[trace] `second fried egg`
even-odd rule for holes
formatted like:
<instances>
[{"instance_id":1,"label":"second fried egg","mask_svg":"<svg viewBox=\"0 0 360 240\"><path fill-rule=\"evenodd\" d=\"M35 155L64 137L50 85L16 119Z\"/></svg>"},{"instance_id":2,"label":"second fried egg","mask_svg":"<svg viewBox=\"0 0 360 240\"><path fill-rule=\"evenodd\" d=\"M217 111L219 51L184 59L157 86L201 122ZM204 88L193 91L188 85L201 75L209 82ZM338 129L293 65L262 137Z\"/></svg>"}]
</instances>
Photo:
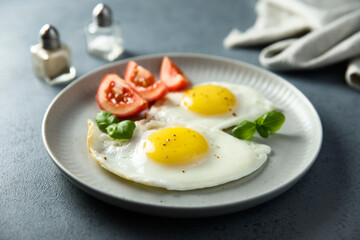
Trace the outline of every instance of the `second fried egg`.
<instances>
[{"instance_id":1,"label":"second fried egg","mask_svg":"<svg viewBox=\"0 0 360 240\"><path fill-rule=\"evenodd\" d=\"M136 127L133 137L128 141L120 141L112 138L103 132L89 119L88 142L88 149L92 156L102 167L115 174L126 179L147 185L182 191L215 186L239 179L252 173L262 166L271 150L269 146L249 141L240 140L218 129L209 129L191 125L179 124L172 124L154 121L136 121Z\"/></svg>"}]
</instances>

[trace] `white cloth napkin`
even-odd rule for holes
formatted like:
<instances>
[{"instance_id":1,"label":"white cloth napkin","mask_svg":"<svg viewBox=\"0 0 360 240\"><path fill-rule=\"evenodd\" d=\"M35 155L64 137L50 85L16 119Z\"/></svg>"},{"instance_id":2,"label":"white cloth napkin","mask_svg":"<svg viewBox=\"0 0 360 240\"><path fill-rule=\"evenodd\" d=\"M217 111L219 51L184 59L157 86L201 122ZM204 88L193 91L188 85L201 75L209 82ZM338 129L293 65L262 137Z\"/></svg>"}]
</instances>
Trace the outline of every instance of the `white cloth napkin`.
<instances>
[{"instance_id":1,"label":"white cloth napkin","mask_svg":"<svg viewBox=\"0 0 360 240\"><path fill-rule=\"evenodd\" d=\"M345 76L347 84L355 89L360 90L360 0L259 0L257 4L256 9L258 16L254 26L244 32L234 28L224 40L224 47L248 46L272 44L262 50L259 59L261 64L269 69L278 70L310 69L319 68L343 61L348 60L349 64Z\"/></svg>"}]
</instances>

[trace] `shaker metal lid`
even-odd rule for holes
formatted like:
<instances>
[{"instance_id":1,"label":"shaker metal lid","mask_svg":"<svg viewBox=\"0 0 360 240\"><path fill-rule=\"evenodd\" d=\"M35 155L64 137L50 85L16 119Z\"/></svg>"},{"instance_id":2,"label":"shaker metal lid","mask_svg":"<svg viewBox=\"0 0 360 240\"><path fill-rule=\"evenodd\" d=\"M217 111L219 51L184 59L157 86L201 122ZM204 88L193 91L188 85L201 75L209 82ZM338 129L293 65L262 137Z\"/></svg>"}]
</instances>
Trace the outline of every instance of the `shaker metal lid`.
<instances>
[{"instance_id":1,"label":"shaker metal lid","mask_svg":"<svg viewBox=\"0 0 360 240\"><path fill-rule=\"evenodd\" d=\"M106 27L111 25L112 23L112 13L110 7L105 4L101 3L97 4L93 10L92 16L93 14L93 20L96 24L97 26L102 27Z\"/></svg>"},{"instance_id":2,"label":"shaker metal lid","mask_svg":"<svg viewBox=\"0 0 360 240\"><path fill-rule=\"evenodd\" d=\"M61 47L59 35L58 30L57 32L56 28L49 24L45 24L40 30L40 38L44 49L51 50L55 50Z\"/></svg>"}]
</instances>

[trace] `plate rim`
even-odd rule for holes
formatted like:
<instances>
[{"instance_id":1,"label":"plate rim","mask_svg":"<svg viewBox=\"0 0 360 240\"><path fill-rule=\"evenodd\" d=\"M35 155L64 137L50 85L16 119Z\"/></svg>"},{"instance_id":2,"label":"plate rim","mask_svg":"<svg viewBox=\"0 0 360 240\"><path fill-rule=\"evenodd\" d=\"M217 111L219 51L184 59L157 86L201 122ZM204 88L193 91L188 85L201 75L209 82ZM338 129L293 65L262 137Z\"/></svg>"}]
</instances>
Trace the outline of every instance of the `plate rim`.
<instances>
[{"instance_id":1,"label":"plate rim","mask_svg":"<svg viewBox=\"0 0 360 240\"><path fill-rule=\"evenodd\" d=\"M42 139L48 155L52 161L67 179L81 189L96 198L116 206L147 214L172 217L202 217L220 215L242 210L252 207L265 202L279 195L287 190L299 181L308 171L314 163L320 152L323 141L323 129L320 117L314 106L302 92L292 84L285 79L265 69L239 60L226 57L205 54L183 53L160 53L158 54L152 54L144 55L122 59L118 61L101 66L80 77L69 84L57 94L46 109L42 122ZM140 202L122 197L109 193L104 192L89 185L74 175L56 158L47 141L46 134L46 125L49 113L51 109L61 96L75 85L78 84L97 72L109 68L126 63L131 60L145 60L154 58L165 57L163 56L176 57L201 58L200 59L221 61L244 66L254 71L268 75L285 85L286 88L289 88L297 94L316 118L319 129L319 143L316 151L311 160L301 172L289 181L281 185L274 190L269 190L253 197L240 201L215 205L198 207L199 206L162 206L144 202ZM161 209L163 211L156 211Z\"/></svg>"}]
</instances>

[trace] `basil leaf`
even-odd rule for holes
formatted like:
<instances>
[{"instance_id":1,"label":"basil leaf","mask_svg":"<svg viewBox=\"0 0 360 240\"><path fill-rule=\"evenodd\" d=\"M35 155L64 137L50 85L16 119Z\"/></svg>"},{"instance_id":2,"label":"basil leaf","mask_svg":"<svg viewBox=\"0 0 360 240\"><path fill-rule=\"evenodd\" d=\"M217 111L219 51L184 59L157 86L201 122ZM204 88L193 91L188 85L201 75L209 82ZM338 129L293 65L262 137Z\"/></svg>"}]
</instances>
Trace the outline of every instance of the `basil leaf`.
<instances>
[{"instance_id":1,"label":"basil leaf","mask_svg":"<svg viewBox=\"0 0 360 240\"><path fill-rule=\"evenodd\" d=\"M269 135L268 130L265 126L256 124L256 129L260 136L264 138L268 138Z\"/></svg>"},{"instance_id":2,"label":"basil leaf","mask_svg":"<svg viewBox=\"0 0 360 240\"><path fill-rule=\"evenodd\" d=\"M107 132L106 128L110 125L114 123L118 123L119 122L118 118L114 115L106 111L102 111L98 113L97 113L95 117L95 121L100 130L106 133Z\"/></svg>"},{"instance_id":3,"label":"basil leaf","mask_svg":"<svg viewBox=\"0 0 360 240\"><path fill-rule=\"evenodd\" d=\"M256 125L253 123L249 121L244 121L239 124L239 125L234 128L233 128L232 132L235 137L244 140L248 140L253 136L256 131Z\"/></svg>"},{"instance_id":4,"label":"basil leaf","mask_svg":"<svg viewBox=\"0 0 360 240\"><path fill-rule=\"evenodd\" d=\"M257 131L261 137L266 138L268 138L270 133L274 133L275 132L281 128L285 120L285 115L280 112L275 111L271 111L264 114L258 118L253 122L248 121L244 121L237 126L232 130L233 135L238 138L245 140L249 140L254 134Z\"/></svg>"},{"instance_id":5,"label":"basil leaf","mask_svg":"<svg viewBox=\"0 0 360 240\"><path fill-rule=\"evenodd\" d=\"M263 114L263 115L256 119L254 122L256 125L263 125L264 120L263 116L266 114Z\"/></svg>"},{"instance_id":6,"label":"basil leaf","mask_svg":"<svg viewBox=\"0 0 360 240\"><path fill-rule=\"evenodd\" d=\"M265 127L271 133L273 133L279 130L283 124L285 120L285 115L280 112L275 111L271 111L267 113L265 113L262 117L263 121L262 121L261 125Z\"/></svg>"},{"instance_id":7,"label":"basil leaf","mask_svg":"<svg viewBox=\"0 0 360 240\"><path fill-rule=\"evenodd\" d=\"M133 135L133 133L136 127L135 123L129 120L125 120L118 123L114 123L110 125L106 128L107 134L111 137L117 139L131 139Z\"/></svg>"}]
</instances>

